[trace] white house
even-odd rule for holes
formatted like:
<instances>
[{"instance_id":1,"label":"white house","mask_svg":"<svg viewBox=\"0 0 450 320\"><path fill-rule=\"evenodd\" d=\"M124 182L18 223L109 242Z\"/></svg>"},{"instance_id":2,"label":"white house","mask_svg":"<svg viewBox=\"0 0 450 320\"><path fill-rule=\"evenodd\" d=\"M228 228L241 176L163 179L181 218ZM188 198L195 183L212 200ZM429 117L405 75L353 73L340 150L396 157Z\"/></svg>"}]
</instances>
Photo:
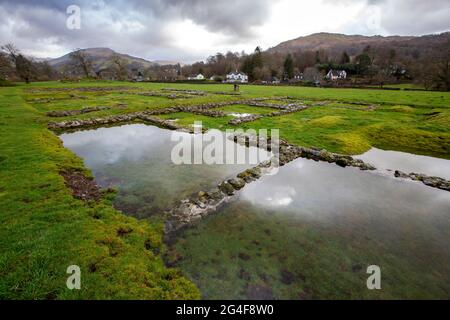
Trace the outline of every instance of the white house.
<instances>
[{"instance_id":1,"label":"white house","mask_svg":"<svg viewBox=\"0 0 450 320\"><path fill-rule=\"evenodd\" d=\"M241 72L235 71L237 72L232 72L226 75L226 82L230 82L230 83L234 82L247 83L248 81L248 76L245 74Z\"/></svg>"},{"instance_id":2,"label":"white house","mask_svg":"<svg viewBox=\"0 0 450 320\"><path fill-rule=\"evenodd\" d=\"M294 75L294 81L303 81L304 79L304 75L303 73L299 73L299 74Z\"/></svg>"},{"instance_id":3,"label":"white house","mask_svg":"<svg viewBox=\"0 0 450 320\"><path fill-rule=\"evenodd\" d=\"M188 80L205 80L205 79L204 75L200 74L196 75L193 75L188 77Z\"/></svg>"},{"instance_id":4,"label":"white house","mask_svg":"<svg viewBox=\"0 0 450 320\"><path fill-rule=\"evenodd\" d=\"M335 70L331 69L326 76L327 79L331 80L346 79L347 75L346 71L344 70Z\"/></svg>"}]
</instances>

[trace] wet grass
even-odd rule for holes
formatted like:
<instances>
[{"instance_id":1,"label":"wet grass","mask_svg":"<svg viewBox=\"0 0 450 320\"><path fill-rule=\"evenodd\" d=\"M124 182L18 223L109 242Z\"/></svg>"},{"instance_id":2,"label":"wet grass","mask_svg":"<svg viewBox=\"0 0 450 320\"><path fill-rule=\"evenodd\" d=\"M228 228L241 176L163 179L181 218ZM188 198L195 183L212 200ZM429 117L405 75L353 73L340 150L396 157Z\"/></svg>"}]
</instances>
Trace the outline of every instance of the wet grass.
<instances>
[{"instance_id":1,"label":"wet grass","mask_svg":"<svg viewBox=\"0 0 450 320\"><path fill-rule=\"evenodd\" d=\"M162 252L162 223L150 223L129 218L112 208L110 195L97 202L85 202L73 198L59 173L63 169L77 170L90 175L79 158L63 147L60 140L51 132L46 129L46 120L39 111L24 101L20 88L0 88L0 207L0 299L189 299L199 297L198 290L176 270L166 268L159 254L147 249L150 245ZM67 267L75 264L81 267L81 290L66 289ZM125 235L119 230L130 230Z\"/></svg>"}]
</instances>

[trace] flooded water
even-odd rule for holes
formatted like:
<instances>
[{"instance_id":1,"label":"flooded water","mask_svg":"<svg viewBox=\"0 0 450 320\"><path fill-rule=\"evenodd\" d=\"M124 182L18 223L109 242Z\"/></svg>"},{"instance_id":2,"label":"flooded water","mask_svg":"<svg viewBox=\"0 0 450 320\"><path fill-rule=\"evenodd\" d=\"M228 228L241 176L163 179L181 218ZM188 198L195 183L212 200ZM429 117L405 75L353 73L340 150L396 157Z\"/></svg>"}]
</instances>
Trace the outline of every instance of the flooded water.
<instances>
[{"instance_id":1,"label":"flooded water","mask_svg":"<svg viewBox=\"0 0 450 320\"><path fill-rule=\"evenodd\" d=\"M210 299L334 299L450 298L450 193L413 182L310 160L298 159L279 169L277 174L264 177L242 189L237 199L188 229L178 237L167 253L166 262L177 267L199 287L204 297ZM92 171L98 183L105 187L112 185L119 189L114 205L128 214L143 218L158 214L192 193L208 189L224 179L233 176L251 165L174 165L171 160L171 152L176 142L171 141L171 131L151 126L136 124L84 131L61 135L64 145L80 156ZM359 157L380 168L419 172L448 178L447 162L432 158L374 150ZM378 265L381 270L381 290L369 290L366 285L369 265Z\"/></svg>"},{"instance_id":2,"label":"flooded water","mask_svg":"<svg viewBox=\"0 0 450 320\"><path fill-rule=\"evenodd\" d=\"M450 193L427 187L419 183L406 182L349 168L344 169L332 164L315 162L311 160L298 159L280 169L277 175L265 177L247 186L241 194L239 200L185 232L169 255L186 274L199 286L205 298L256 299L381 298L448 298L450 293ZM368 290L366 284L367 277L366 270L369 265L377 265L381 268L382 290Z\"/></svg>"},{"instance_id":3,"label":"flooded water","mask_svg":"<svg viewBox=\"0 0 450 320\"><path fill-rule=\"evenodd\" d=\"M242 118L247 117L253 115L249 113L230 113L227 115L232 116L236 118Z\"/></svg>"},{"instance_id":4,"label":"flooded water","mask_svg":"<svg viewBox=\"0 0 450 320\"><path fill-rule=\"evenodd\" d=\"M355 157L373 165L377 168L383 170L399 170L408 173L422 173L431 176L436 176L450 180L450 160L418 155L395 151L387 151L373 148L363 154Z\"/></svg>"},{"instance_id":5,"label":"flooded water","mask_svg":"<svg viewBox=\"0 0 450 320\"><path fill-rule=\"evenodd\" d=\"M98 184L103 187L115 186L119 191L114 203L115 207L131 215L142 218L161 213L172 206L178 201L202 190L207 190L215 186L224 179L234 176L245 169L254 166L249 164L236 165L208 165L204 164L186 165L175 165L171 159L171 152L178 141L171 141L172 131L142 124L129 125L68 133L60 136L65 146L74 152L84 160L86 166L91 169ZM193 135L188 133L176 132L177 135L193 140ZM192 158L195 151L202 150L202 146L194 146L191 152ZM224 157L223 152L217 155L223 158L225 163L230 160ZM265 160L269 157L262 155L261 160ZM226 142L235 145L230 140Z\"/></svg>"}]
</instances>

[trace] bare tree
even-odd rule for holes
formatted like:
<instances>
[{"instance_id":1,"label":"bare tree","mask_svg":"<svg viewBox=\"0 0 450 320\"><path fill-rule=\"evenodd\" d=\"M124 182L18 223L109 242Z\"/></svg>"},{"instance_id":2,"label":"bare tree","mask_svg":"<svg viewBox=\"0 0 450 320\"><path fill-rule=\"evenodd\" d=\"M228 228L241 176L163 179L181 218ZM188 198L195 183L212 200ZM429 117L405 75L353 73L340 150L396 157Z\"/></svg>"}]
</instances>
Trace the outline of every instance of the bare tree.
<instances>
[{"instance_id":1,"label":"bare tree","mask_svg":"<svg viewBox=\"0 0 450 320\"><path fill-rule=\"evenodd\" d=\"M88 56L85 51L80 49L77 49L70 54L70 58L74 68L75 68L79 71L87 78L89 78L92 73L92 64Z\"/></svg>"},{"instance_id":2,"label":"bare tree","mask_svg":"<svg viewBox=\"0 0 450 320\"><path fill-rule=\"evenodd\" d=\"M306 81L315 82L319 81L323 78L323 74L315 67L309 67L305 69L304 74L304 78Z\"/></svg>"},{"instance_id":3,"label":"bare tree","mask_svg":"<svg viewBox=\"0 0 450 320\"><path fill-rule=\"evenodd\" d=\"M17 57L20 53L20 51L16 48L14 44L10 43L9 43L7 44L6 44L1 47L2 51L6 52L11 58L13 61L14 63L17 58Z\"/></svg>"},{"instance_id":4,"label":"bare tree","mask_svg":"<svg viewBox=\"0 0 450 320\"><path fill-rule=\"evenodd\" d=\"M11 60L6 53L0 52L0 80L3 80L8 79L9 76L12 72L12 67Z\"/></svg>"},{"instance_id":5,"label":"bare tree","mask_svg":"<svg viewBox=\"0 0 450 320\"><path fill-rule=\"evenodd\" d=\"M122 81L127 80L128 76L127 61L118 55L119 54L114 53L111 58L111 63L112 65L117 78L118 79Z\"/></svg>"},{"instance_id":6,"label":"bare tree","mask_svg":"<svg viewBox=\"0 0 450 320\"><path fill-rule=\"evenodd\" d=\"M27 83L29 83L32 78L36 76L36 69L32 62L20 53L20 52L11 42L1 47L2 51L6 52L10 57L15 66L16 72L19 77Z\"/></svg>"},{"instance_id":7,"label":"bare tree","mask_svg":"<svg viewBox=\"0 0 450 320\"><path fill-rule=\"evenodd\" d=\"M438 89L449 91L450 91L450 54L447 54L447 55L437 62L436 67L437 72L434 78L434 86Z\"/></svg>"}]
</instances>

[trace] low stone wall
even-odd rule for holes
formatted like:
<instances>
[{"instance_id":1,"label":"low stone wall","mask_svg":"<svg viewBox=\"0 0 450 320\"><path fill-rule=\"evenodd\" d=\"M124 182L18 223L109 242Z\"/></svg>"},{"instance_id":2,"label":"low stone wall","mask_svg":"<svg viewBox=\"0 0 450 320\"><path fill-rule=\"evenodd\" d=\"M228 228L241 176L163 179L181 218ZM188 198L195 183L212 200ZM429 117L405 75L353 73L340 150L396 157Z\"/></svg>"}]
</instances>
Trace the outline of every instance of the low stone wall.
<instances>
[{"instance_id":1,"label":"low stone wall","mask_svg":"<svg viewBox=\"0 0 450 320\"><path fill-rule=\"evenodd\" d=\"M283 110L284 109L288 109L290 108L299 106L299 104L298 103L294 104L293 103L287 104L276 104L272 103L256 102L252 102L254 103L250 103L249 106L260 107L270 108ZM278 100L284 100L284 98L282 98ZM275 99L270 99L273 100Z\"/></svg>"},{"instance_id":2,"label":"low stone wall","mask_svg":"<svg viewBox=\"0 0 450 320\"><path fill-rule=\"evenodd\" d=\"M216 118L223 117L227 116L227 114L221 111L215 110L195 110L197 111L192 111L193 114L202 115L210 117L214 117Z\"/></svg>"},{"instance_id":3,"label":"low stone wall","mask_svg":"<svg viewBox=\"0 0 450 320\"><path fill-rule=\"evenodd\" d=\"M132 117L140 114L153 115L159 115L183 112L206 115L213 117L223 117L227 115L225 112L219 111L211 111L211 109L232 105L240 105L238 104L249 105L266 100L266 98L257 98L253 99L239 100L233 101L209 103L194 105L177 106L165 108L150 110L124 115L123 116L128 116ZM100 106L98 107L90 107L82 109L74 110L49 111L46 116L55 117L61 117L77 115L108 109L113 107ZM112 117L107 117L100 119L76 120L70 122L66 125L75 125L74 122L80 123L80 126L88 126L90 125L84 123L89 123L95 120L101 124L106 124L102 122L107 118L112 123L116 123L116 117L121 118L122 116L114 116ZM59 124L52 122L48 124L50 129L63 129L65 126L64 122ZM287 109L279 112L288 112ZM122 107L125 105L117 105L117 107ZM277 113L273 113L270 115L277 115ZM73 127L68 127L68 129L73 129Z\"/></svg>"},{"instance_id":4,"label":"low stone wall","mask_svg":"<svg viewBox=\"0 0 450 320\"><path fill-rule=\"evenodd\" d=\"M149 116L175 113L180 112L188 112L192 113L197 112L205 112L211 109L234 104L242 104L252 100L246 100L244 101L224 102L201 104L202 105L182 106L178 106L166 108L150 110L141 112L132 113L121 115L109 116L101 118L94 118L82 120L78 119L74 120L58 122L49 122L48 128L52 130L69 130L78 128L112 124L116 124L122 122L128 122L133 121L139 118L141 119ZM155 116L150 119L157 119ZM166 121L160 119L162 122Z\"/></svg>"},{"instance_id":5,"label":"low stone wall","mask_svg":"<svg viewBox=\"0 0 450 320\"><path fill-rule=\"evenodd\" d=\"M190 95L202 96L206 96L207 94L205 91L195 90L182 89L168 88L163 88L162 91L175 92L179 92Z\"/></svg>"},{"instance_id":6,"label":"low stone wall","mask_svg":"<svg viewBox=\"0 0 450 320\"><path fill-rule=\"evenodd\" d=\"M198 220L206 216L215 212L222 205L232 200L234 195L248 183L256 180L268 172L272 169L270 161L266 161L253 168L244 171L240 173L234 178L223 181L215 188L208 191L201 191L196 195L188 199L182 200L178 205L167 212L168 218L165 224L165 233L167 237Z\"/></svg>"},{"instance_id":7,"label":"low stone wall","mask_svg":"<svg viewBox=\"0 0 450 320\"><path fill-rule=\"evenodd\" d=\"M396 170L394 176L397 178L409 179L415 181L419 181L428 186L436 188L447 191L450 191L450 181L439 177L428 176L423 174L413 173L411 173L407 174L398 170Z\"/></svg>"},{"instance_id":8,"label":"low stone wall","mask_svg":"<svg viewBox=\"0 0 450 320\"><path fill-rule=\"evenodd\" d=\"M233 125L238 125L240 124L254 121L264 117L263 115L259 114L253 114L243 117L237 117L229 121L228 124Z\"/></svg>"},{"instance_id":9,"label":"low stone wall","mask_svg":"<svg viewBox=\"0 0 450 320\"><path fill-rule=\"evenodd\" d=\"M241 93L237 92L216 91L212 92L208 91L209 92L198 90L181 89L169 88L164 88L161 90L165 91L174 92L179 92L191 95L205 96L209 94L224 95L233 95L233 96L237 95L241 95Z\"/></svg>"},{"instance_id":10,"label":"low stone wall","mask_svg":"<svg viewBox=\"0 0 450 320\"><path fill-rule=\"evenodd\" d=\"M188 129L179 125L173 121L169 120L160 119L160 118L149 115L142 113L137 116L137 119L139 119L145 122L151 123L156 125L162 127L172 130L176 130L186 132L193 132L193 129Z\"/></svg>"},{"instance_id":11,"label":"low stone wall","mask_svg":"<svg viewBox=\"0 0 450 320\"><path fill-rule=\"evenodd\" d=\"M89 127L105 125L116 124L120 123L129 122L136 120L139 114L128 114L126 115L121 115L111 116L100 118L94 118L82 120L74 120L58 122L48 122L48 128L52 130L68 130L77 129L85 127Z\"/></svg>"}]
</instances>

